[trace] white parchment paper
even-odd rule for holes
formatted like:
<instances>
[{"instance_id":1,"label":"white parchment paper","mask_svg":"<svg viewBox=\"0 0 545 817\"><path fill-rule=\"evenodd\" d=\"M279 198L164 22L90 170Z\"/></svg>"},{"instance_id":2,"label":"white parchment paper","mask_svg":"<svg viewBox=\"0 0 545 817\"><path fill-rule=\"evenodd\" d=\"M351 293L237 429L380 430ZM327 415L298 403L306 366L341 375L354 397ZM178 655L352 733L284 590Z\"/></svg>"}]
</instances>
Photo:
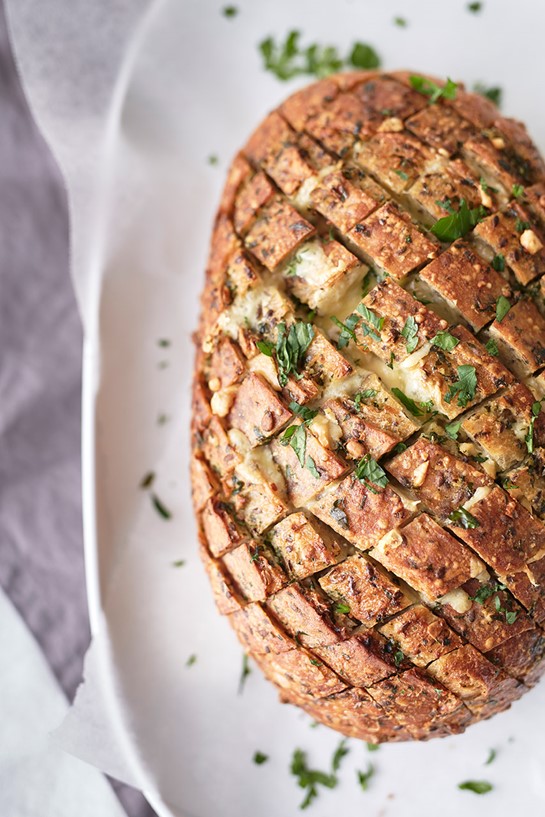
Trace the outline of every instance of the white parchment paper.
<instances>
[{"instance_id":1,"label":"white parchment paper","mask_svg":"<svg viewBox=\"0 0 545 817\"><path fill-rule=\"evenodd\" d=\"M86 678L72 711L54 739L67 750L145 791L159 813L196 817L295 814L302 796L288 770L292 750L299 745L318 768L327 768L339 737L323 727L311 730L306 715L278 703L275 690L253 672L242 695L237 695L242 653L226 622L217 617L197 555L187 476L191 332L195 325L211 222L228 160L262 116L297 85L285 86L262 71L256 45L264 36L299 27L308 39L334 43L347 51L354 39L368 40L380 50L387 68L405 67L505 87L505 112L525 119L541 147L545 146L545 119L540 106L544 9L538 2L489 0L482 15L469 15L464 5L414 0L409 9L391 1L263 0L239 3L239 16L227 20L212 0L158 3L42 0L8 0L8 12L16 53L31 104L66 178L71 208L74 281L86 330L84 404L84 505L89 594L94 641L86 663ZM434 813L439 801L444 815L483 815L483 800L455 788L462 779L487 777L497 786L486 800L487 813L505 813L522 805L542 811L545 803L544 686L540 686L507 712L461 736L422 745L390 746L371 756L354 740L341 773L341 787L321 795L313 809L318 817L338 812L410 817ZM173 517L161 519L139 482L150 469L157 473L153 488ZM377 769L372 788L365 795L355 784L355 769L365 769L370 757ZM401 13L409 18L409 29L394 28L391 18ZM251 762L256 749L271 755L261 768ZM482 768L491 747L500 750L494 766ZM219 156L218 167L206 162L211 154Z\"/></svg>"}]
</instances>

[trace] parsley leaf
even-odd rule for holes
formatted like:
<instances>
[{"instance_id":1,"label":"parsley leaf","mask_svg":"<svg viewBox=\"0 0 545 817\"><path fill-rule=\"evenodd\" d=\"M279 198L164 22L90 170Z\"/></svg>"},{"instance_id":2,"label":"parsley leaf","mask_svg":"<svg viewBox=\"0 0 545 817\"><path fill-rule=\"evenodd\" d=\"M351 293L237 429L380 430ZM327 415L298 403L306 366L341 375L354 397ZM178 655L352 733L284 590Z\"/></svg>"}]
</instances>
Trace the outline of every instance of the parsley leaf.
<instances>
[{"instance_id":1,"label":"parsley leaf","mask_svg":"<svg viewBox=\"0 0 545 817\"><path fill-rule=\"evenodd\" d=\"M305 46L300 45L301 32L295 29L288 32L284 41L277 41L272 37L268 37L261 42L258 47L262 57L265 70L269 71L280 80L285 81L301 75L309 75L319 77L323 77L349 66L363 69L376 68L380 66L380 58L376 51L368 44L358 42L354 44L346 58L342 57L335 46L325 46L315 43Z\"/></svg>"},{"instance_id":2,"label":"parsley leaf","mask_svg":"<svg viewBox=\"0 0 545 817\"><path fill-rule=\"evenodd\" d=\"M489 750L489 754L487 759L484 765L490 765L496 758L497 754L497 750L493 748Z\"/></svg>"},{"instance_id":3,"label":"parsley leaf","mask_svg":"<svg viewBox=\"0 0 545 817\"><path fill-rule=\"evenodd\" d=\"M516 198L520 198L524 196L525 189L523 185L517 184L513 184L512 189L512 196Z\"/></svg>"},{"instance_id":4,"label":"parsley leaf","mask_svg":"<svg viewBox=\"0 0 545 817\"><path fill-rule=\"evenodd\" d=\"M332 761L332 771L335 772L339 770L341 763L343 759L350 751L346 744L347 743L346 739L342 739L334 753Z\"/></svg>"},{"instance_id":5,"label":"parsley leaf","mask_svg":"<svg viewBox=\"0 0 545 817\"><path fill-rule=\"evenodd\" d=\"M253 761L256 765L261 765L265 763L269 760L269 756L259 751L254 752Z\"/></svg>"},{"instance_id":6,"label":"parsley leaf","mask_svg":"<svg viewBox=\"0 0 545 817\"><path fill-rule=\"evenodd\" d=\"M431 341L432 345L436 346L442 350L448 352L452 351L459 343L459 340L452 335L446 331L439 331L436 335Z\"/></svg>"},{"instance_id":7,"label":"parsley leaf","mask_svg":"<svg viewBox=\"0 0 545 817\"><path fill-rule=\"evenodd\" d=\"M153 471L149 471L140 481L139 486L141 489L145 489L150 488L153 483L155 478L155 474Z\"/></svg>"},{"instance_id":8,"label":"parsley leaf","mask_svg":"<svg viewBox=\"0 0 545 817\"><path fill-rule=\"evenodd\" d=\"M503 254L496 254L492 260L491 264L494 270L499 272L503 272L505 268L505 259Z\"/></svg>"},{"instance_id":9,"label":"parsley leaf","mask_svg":"<svg viewBox=\"0 0 545 817\"><path fill-rule=\"evenodd\" d=\"M278 377L281 387L286 386L290 373L299 379L298 371L304 356L314 337L314 327L309 323L302 321L297 321L286 330L286 325L282 321L278 326L278 337L275 351L278 369Z\"/></svg>"},{"instance_id":10,"label":"parsley leaf","mask_svg":"<svg viewBox=\"0 0 545 817\"><path fill-rule=\"evenodd\" d=\"M401 28L405 28L408 26L408 22L405 18L401 17L395 17L393 23L397 26Z\"/></svg>"},{"instance_id":11,"label":"parsley leaf","mask_svg":"<svg viewBox=\"0 0 545 817\"><path fill-rule=\"evenodd\" d=\"M290 769L291 773L296 777L299 787L306 789L306 795L300 805L300 809L306 809L318 795L317 785L321 785L331 789L337 785L337 777L333 774L329 774L316 770L310 769L307 764L306 754L300 749L296 749L293 754Z\"/></svg>"},{"instance_id":12,"label":"parsley leaf","mask_svg":"<svg viewBox=\"0 0 545 817\"><path fill-rule=\"evenodd\" d=\"M235 17L238 13L239 9L235 6L225 6L222 10L223 15L227 18L231 18Z\"/></svg>"},{"instance_id":13,"label":"parsley leaf","mask_svg":"<svg viewBox=\"0 0 545 817\"><path fill-rule=\"evenodd\" d=\"M376 389L369 388L364 390L360 392L355 393L354 398L354 402L356 410L359 411L362 402L364 402L368 399L375 397L378 393Z\"/></svg>"},{"instance_id":14,"label":"parsley leaf","mask_svg":"<svg viewBox=\"0 0 545 817\"><path fill-rule=\"evenodd\" d=\"M298 415L307 426L316 416L318 414L318 410L312 410L305 406L301 405L295 401L291 401L289 404L289 409L293 412Z\"/></svg>"},{"instance_id":15,"label":"parsley leaf","mask_svg":"<svg viewBox=\"0 0 545 817\"><path fill-rule=\"evenodd\" d=\"M157 512L163 519L168 520L172 519L172 513L162 502L155 493L151 493L150 495L153 506Z\"/></svg>"},{"instance_id":16,"label":"parsley leaf","mask_svg":"<svg viewBox=\"0 0 545 817\"><path fill-rule=\"evenodd\" d=\"M418 330L419 328L414 316L408 316L401 333L406 340L406 349L408 354L411 354L416 348L418 344Z\"/></svg>"},{"instance_id":17,"label":"parsley leaf","mask_svg":"<svg viewBox=\"0 0 545 817\"><path fill-rule=\"evenodd\" d=\"M356 42L353 47L348 58L348 61L351 66L362 69L371 69L380 67L381 62L380 58L376 51L369 45L361 42Z\"/></svg>"},{"instance_id":18,"label":"parsley leaf","mask_svg":"<svg viewBox=\"0 0 545 817\"><path fill-rule=\"evenodd\" d=\"M275 348L273 344L262 340L256 341L256 345L260 352L264 354L269 357L273 357L274 349Z\"/></svg>"},{"instance_id":19,"label":"parsley leaf","mask_svg":"<svg viewBox=\"0 0 545 817\"><path fill-rule=\"evenodd\" d=\"M497 345L494 339L490 338L487 342L485 347L488 353L493 356L498 356L499 352Z\"/></svg>"},{"instance_id":20,"label":"parsley leaf","mask_svg":"<svg viewBox=\"0 0 545 817\"><path fill-rule=\"evenodd\" d=\"M459 784L458 787L461 790L468 790L480 795L490 792L494 788L491 784L485 781L473 781L469 780Z\"/></svg>"},{"instance_id":21,"label":"parsley leaf","mask_svg":"<svg viewBox=\"0 0 545 817\"><path fill-rule=\"evenodd\" d=\"M479 521L468 511L465 508L461 507L459 509L453 510L446 520L452 523L454 526L466 529L474 529L480 526Z\"/></svg>"},{"instance_id":22,"label":"parsley leaf","mask_svg":"<svg viewBox=\"0 0 545 817\"><path fill-rule=\"evenodd\" d=\"M488 99L499 108L501 106L503 89L501 87L497 86L488 87L481 83L474 83L473 91Z\"/></svg>"},{"instance_id":23,"label":"parsley leaf","mask_svg":"<svg viewBox=\"0 0 545 817\"><path fill-rule=\"evenodd\" d=\"M443 86L439 86L431 80L421 76L416 75L412 75L408 78L413 89L430 98L430 104L435 104L439 98L452 99L456 98L457 84L449 78Z\"/></svg>"},{"instance_id":24,"label":"parsley leaf","mask_svg":"<svg viewBox=\"0 0 545 817\"><path fill-rule=\"evenodd\" d=\"M302 424L289 426L280 439L280 443L283 445L290 445L296 455L301 467L305 467L306 455L307 433L305 423L300 423Z\"/></svg>"},{"instance_id":25,"label":"parsley leaf","mask_svg":"<svg viewBox=\"0 0 545 817\"><path fill-rule=\"evenodd\" d=\"M356 340L355 328L361 319L357 314L353 313L345 319L345 323L341 322L337 317L331 315L330 320L341 329L341 332L337 344L337 349L342 349L346 347L351 340Z\"/></svg>"},{"instance_id":26,"label":"parsley leaf","mask_svg":"<svg viewBox=\"0 0 545 817\"><path fill-rule=\"evenodd\" d=\"M307 456L305 466L310 472L315 479L321 479L321 475L319 471L316 466L316 464L312 457Z\"/></svg>"},{"instance_id":27,"label":"parsley leaf","mask_svg":"<svg viewBox=\"0 0 545 817\"><path fill-rule=\"evenodd\" d=\"M350 606L345 603L341 602L337 602L335 605L335 612L339 614L349 614L350 612Z\"/></svg>"},{"instance_id":28,"label":"parsley leaf","mask_svg":"<svg viewBox=\"0 0 545 817\"><path fill-rule=\"evenodd\" d=\"M188 658L186 662L186 667L190 667L194 665L197 661L197 655L193 654L188 657Z\"/></svg>"},{"instance_id":29,"label":"parsley leaf","mask_svg":"<svg viewBox=\"0 0 545 817\"><path fill-rule=\"evenodd\" d=\"M380 317L365 305L361 302L357 308L357 312L362 316L361 331L364 336L369 336L376 341L380 341L380 332L382 329L385 321L385 317Z\"/></svg>"},{"instance_id":30,"label":"parsley leaf","mask_svg":"<svg viewBox=\"0 0 545 817\"><path fill-rule=\"evenodd\" d=\"M396 667L399 667L402 663L405 657L405 656L402 650L398 649L394 654L394 662Z\"/></svg>"},{"instance_id":31,"label":"parsley leaf","mask_svg":"<svg viewBox=\"0 0 545 817\"><path fill-rule=\"evenodd\" d=\"M455 396L458 395L457 405L464 408L470 401L474 399L477 385L476 367L465 364L457 367L458 380L453 383L449 388L444 398L445 402L450 403Z\"/></svg>"},{"instance_id":32,"label":"parsley leaf","mask_svg":"<svg viewBox=\"0 0 545 817\"><path fill-rule=\"evenodd\" d=\"M363 791L367 791L369 787L369 783L371 779L375 772L375 770L372 764L369 764L366 772L357 771L357 778L361 788Z\"/></svg>"},{"instance_id":33,"label":"parsley leaf","mask_svg":"<svg viewBox=\"0 0 545 817\"><path fill-rule=\"evenodd\" d=\"M238 694L242 694L247 678L252 672L249 662L248 657L244 652L242 662L242 668L238 688Z\"/></svg>"},{"instance_id":34,"label":"parsley leaf","mask_svg":"<svg viewBox=\"0 0 545 817\"><path fill-rule=\"evenodd\" d=\"M511 308L511 305L509 301L505 296L501 295L498 299L496 303L496 320L499 324L503 320Z\"/></svg>"},{"instance_id":35,"label":"parsley leaf","mask_svg":"<svg viewBox=\"0 0 545 817\"><path fill-rule=\"evenodd\" d=\"M409 397L397 387L393 387L391 390L394 395L412 415L418 417L430 412L433 404L420 402L416 402Z\"/></svg>"},{"instance_id":36,"label":"parsley leaf","mask_svg":"<svg viewBox=\"0 0 545 817\"><path fill-rule=\"evenodd\" d=\"M469 2L467 6L468 10L473 13L477 13L481 11L482 9L483 4L480 2Z\"/></svg>"},{"instance_id":37,"label":"parsley leaf","mask_svg":"<svg viewBox=\"0 0 545 817\"><path fill-rule=\"evenodd\" d=\"M367 486L374 494L378 492L371 486L376 486L380 488L385 488L388 483L388 478L385 472L379 464L367 453L358 463L355 469L355 476Z\"/></svg>"},{"instance_id":38,"label":"parsley leaf","mask_svg":"<svg viewBox=\"0 0 545 817\"><path fill-rule=\"evenodd\" d=\"M367 747L368 751L373 752L377 751L381 748L379 744L371 743L367 742Z\"/></svg>"},{"instance_id":39,"label":"parsley leaf","mask_svg":"<svg viewBox=\"0 0 545 817\"><path fill-rule=\"evenodd\" d=\"M525 441L527 448L528 453L534 453L534 428L536 420L541 410L542 406L541 401L535 401L532 405L532 410L531 408L532 415L530 419L530 422L527 433L525 437Z\"/></svg>"},{"instance_id":40,"label":"parsley leaf","mask_svg":"<svg viewBox=\"0 0 545 817\"><path fill-rule=\"evenodd\" d=\"M458 211L456 211L442 218L438 219L431 228L431 232L440 240L446 242L451 242L466 235L472 229L486 216L486 212L482 204L475 208L470 209L467 204L465 199L461 199Z\"/></svg>"},{"instance_id":41,"label":"parsley leaf","mask_svg":"<svg viewBox=\"0 0 545 817\"><path fill-rule=\"evenodd\" d=\"M458 436L461 426L461 421L455 421L445 426L445 430L447 434L450 439L457 440Z\"/></svg>"}]
</instances>

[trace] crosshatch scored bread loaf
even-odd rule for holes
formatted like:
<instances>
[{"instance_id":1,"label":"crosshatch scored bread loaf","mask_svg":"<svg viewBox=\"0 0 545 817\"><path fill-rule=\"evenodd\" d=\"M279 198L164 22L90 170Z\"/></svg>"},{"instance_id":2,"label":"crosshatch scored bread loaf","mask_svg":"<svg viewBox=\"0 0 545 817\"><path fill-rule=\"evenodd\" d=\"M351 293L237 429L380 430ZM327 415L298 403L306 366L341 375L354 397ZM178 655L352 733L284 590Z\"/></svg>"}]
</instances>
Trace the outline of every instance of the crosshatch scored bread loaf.
<instances>
[{"instance_id":1,"label":"crosshatch scored bread loaf","mask_svg":"<svg viewBox=\"0 0 545 817\"><path fill-rule=\"evenodd\" d=\"M492 103L457 86L403 73L357 73L329 77L292 95L260 125L231 165L213 232L199 327L194 388L192 482L203 557L220 612L228 617L246 651L280 690L281 698L345 734L373 742L421 739L451 734L504 709L536 683L545 668L545 416L540 406L545 390L545 165L521 123L502 117Z\"/></svg>"}]
</instances>

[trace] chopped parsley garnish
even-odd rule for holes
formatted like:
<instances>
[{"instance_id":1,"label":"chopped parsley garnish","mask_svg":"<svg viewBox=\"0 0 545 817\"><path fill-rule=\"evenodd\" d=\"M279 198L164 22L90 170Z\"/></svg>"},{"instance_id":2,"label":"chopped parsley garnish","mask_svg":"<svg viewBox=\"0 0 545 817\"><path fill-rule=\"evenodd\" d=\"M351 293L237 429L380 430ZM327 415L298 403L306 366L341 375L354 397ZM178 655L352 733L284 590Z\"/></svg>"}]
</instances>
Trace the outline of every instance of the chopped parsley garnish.
<instances>
[{"instance_id":1,"label":"chopped parsley garnish","mask_svg":"<svg viewBox=\"0 0 545 817\"><path fill-rule=\"evenodd\" d=\"M273 37L268 37L259 44L259 49L262 56L265 70L270 71L280 80L285 81L301 75L309 75L319 77L323 77L340 70L346 66L363 69L376 68L380 66L380 58L376 52L370 45L359 42L355 43L346 58L342 57L335 46L324 46L314 43L307 46L300 46L301 31L291 29L286 36L285 41L276 42Z\"/></svg>"},{"instance_id":2,"label":"chopped parsley garnish","mask_svg":"<svg viewBox=\"0 0 545 817\"><path fill-rule=\"evenodd\" d=\"M397 16L399 17L395 17L393 23L397 26L401 28L405 28L408 26L408 22L405 18L401 17Z\"/></svg>"},{"instance_id":3,"label":"chopped parsley garnish","mask_svg":"<svg viewBox=\"0 0 545 817\"><path fill-rule=\"evenodd\" d=\"M273 357L274 349L275 348L273 344L269 342L261 340L256 341L256 345L260 352L264 354L269 357Z\"/></svg>"},{"instance_id":4,"label":"chopped parsley garnish","mask_svg":"<svg viewBox=\"0 0 545 817\"><path fill-rule=\"evenodd\" d=\"M507 623L510 625L514 624L518 616L518 611L511 611L506 608L502 606L500 597L497 594L494 599L494 606L497 612L504 615Z\"/></svg>"},{"instance_id":5,"label":"chopped parsley garnish","mask_svg":"<svg viewBox=\"0 0 545 817\"><path fill-rule=\"evenodd\" d=\"M350 606L343 602L337 602L334 609L336 613L341 614L349 614L351 609Z\"/></svg>"},{"instance_id":6,"label":"chopped parsley garnish","mask_svg":"<svg viewBox=\"0 0 545 817\"><path fill-rule=\"evenodd\" d=\"M364 336L370 335L369 336L376 341L380 341L380 332L382 329L386 318L377 316L373 311L363 304L359 304L356 311L362 316L361 331Z\"/></svg>"},{"instance_id":7,"label":"chopped parsley garnish","mask_svg":"<svg viewBox=\"0 0 545 817\"><path fill-rule=\"evenodd\" d=\"M515 222L515 230L520 233L530 229L531 227L530 223L527 221L517 218Z\"/></svg>"},{"instance_id":8,"label":"chopped parsley garnish","mask_svg":"<svg viewBox=\"0 0 545 817\"><path fill-rule=\"evenodd\" d=\"M473 13L477 13L481 11L482 9L483 4L480 2L472 2L467 5L467 9L471 12Z\"/></svg>"},{"instance_id":9,"label":"chopped parsley garnish","mask_svg":"<svg viewBox=\"0 0 545 817\"><path fill-rule=\"evenodd\" d=\"M171 519L172 515L171 511L165 506L155 493L151 493L151 498L152 504L157 512L163 519L167 520Z\"/></svg>"},{"instance_id":10,"label":"chopped parsley garnish","mask_svg":"<svg viewBox=\"0 0 545 817\"><path fill-rule=\"evenodd\" d=\"M505 268L505 259L503 254L496 254L492 260L492 265L493 269L499 272L503 272Z\"/></svg>"},{"instance_id":11,"label":"chopped parsley garnish","mask_svg":"<svg viewBox=\"0 0 545 817\"><path fill-rule=\"evenodd\" d=\"M347 529L349 528L348 518L341 504L341 500L335 500L332 508L330 511L330 515L342 528Z\"/></svg>"},{"instance_id":12,"label":"chopped parsley garnish","mask_svg":"<svg viewBox=\"0 0 545 817\"><path fill-rule=\"evenodd\" d=\"M393 352L391 352L390 355L389 362L386 364L388 368L389 368L392 370L394 369L394 365L393 364L395 360L395 356Z\"/></svg>"},{"instance_id":13,"label":"chopped parsley garnish","mask_svg":"<svg viewBox=\"0 0 545 817\"><path fill-rule=\"evenodd\" d=\"M170 340L165 338L162 338L157 341L158 346L161 348L167 348L171 345L171 341Z\"/></svg>"},{"instance_id":14,"label":"chopped parsley garnish","mask_svg":"<svg viewBox=\"0 0 545 817\"><path fill-rule=\"evenodd\" d=\"M499 324L503 320L511 308L511 305L509 301L505 296L501 295L498 299L496 303L496 320Z\"/></svg>"},{"instance_id":15,"label":"chopped parsley garnish","mask_svg":"<svg viewBox=\"0 0 545 817\"><path fill-rule=\"evenodd\" d=\"M354 402L356 410L359 411L361 406L361 403L376 396L378 392L374 389L370 388L371 389L366 389L360 392L355 393L354 398Z\"/></svg>"},{"instance_id":16,"label":"chopped parsley garnish","mask_svg":"<svg viewBox=\"0 0 545 817\"><path fill-rule=\"evenodd\" d=\"M186 562L186 560L182 559L180 559L173 562L172 561L172 566L177 568L185 566Z\"/></svg>"},{"instance_id":17,"label":"chopped parsley garnish","mask_svg":"<svg viewBox=\"0 0 545 817\"><path fill-rule=\"evenodd\" d=\"M456 97L457 88L457 84L449 78L443 86L438 85L432 81L424 77L416 75L410 75L409 80L412 88L425 96L429 97L430 104L434 104L442 97L451 100Z\"/></svg>"},{"instance_id":18,"label":"chopped parsley garnish","mask_svg":"<svg viewBox=\"0 0 545 817\"><path fill-rule=\"evenodd\" d=\"M196 663L197 659L197 655L193 654L188 657L188 658L186 662L186 667L190 667L194 665Z\"/></svg>"},{"instance_id":19,"label":"chopped parsley garnish","mask_svg":"<svg viewBox=\"0 0 545 817\"><path fill-rule=\"evenodd\" d=\"M361 69L371 69L380 67L381 61L379 56L373 48L367 44L356 42L353 47L348 58L348 63L353 67Z\"/></svg>"},{"instance_id":20,"label":"chopped parsley garnish","mask_svg":"<svg viewBox=\"0 0 545 817\"><path fill-rule=\"evenodd\" d=\"M364 482L367 488L373 493L378 493L373 486L380 488L385 488L388 483L388 478L385 471L382 468L368 453L357 464L354 472L356 477L362 482Z\"/></svg>"},{"instance_id":21,"label":"chopped parsley garnish","mask_svg":"<svg viewBox=\"0 0 545 817\"><path fill-rule=\"evenodd\" d=\"M493 787L489 782L485 781L473 781L469 780L459 784L458 787L461 790L468 790L480 795L485 794L491 791Z\"/></svg>"},{"instance_id":22,"label":"chopped parsley garnish","mask_svg":"<svg viewBox=\"0 0 545 817\"><path fill-rule=\"evenodd\" d=\"M461 421L453 421L453 422L445 426L445 430L449 438L453 440L457 440L458 436L461 426Z\"/></svg>"},{"instance_id":23,"label":"chopped parsley garnish","mask_svg":"<svg viewBox=\"0 0 545 817\"><path fill-rule=\"evenodd\" d=\"M475 367L470 365L462 365L457 367L457 374L459 379L450 386L444 398L445 402L450 403L455 396L458 395L457 405L460 407L466 407L469 401L474 400L477 384L477 377Z\"/></svg>"},{"instance_id":24,"label":"chopped parsley garnish","mask_svg":"<svg viewBox=\"0 0 545 817\"><path fill-rule=\"evenodd\" d=\"M391 453L394 455L401 453L407 449L407 445L402 442L398 442L394 448L393 448Z\"/></svg>"},{"instance_id":25,"label":"chopped parsley garnish","mask_svg":"<svg viewBox=\"0 0 545 817\"><path fill-rule=\"evenodd\" d=\"M393 387L391 390L394 395L412 415L418 417L431 412L433 405L434 404L430 401L426 403L419 401L417 402L410 398L402 391L398 387Z\"/></svg>"},{"instance_id":26,"label":"chopped parsley garnish","mask_svg":"<svg viewBox=\"0 0 545 817\"><path fill-rule=\"evenodd\" d=\"M162 425L166 424L169 420L170 419L168 415L164 413L162 413L158 415L157 422L158 425Z\"/></svg>"},{"instance_id":27,"label":"chopped parsley garnish","mask_svg":"<svg viewBox=\"0 0 545 817\"><path fill-rule=\"evenodd\" d=\"M301 749L296 749L293 754L290 769L291 773L296 777L299 787L306 790L305 796L300 805L301 810L306 809L318 795L318 786L321 785L332 790L337 784L337 779L335 775L322 772L317 770L313 770L308 767L306 755Z\"/></svg>"},{"instance_id":28,"label":"chopped parsley garnish","mask_svg":"<svg viewBox=\"0 0 545 817\"><path fill-rule=\"evenodd\" d=\"M311 664L318 667L322 666L322 662L315 658L311 658L310 661Z\"/></svg>"},{"instance_id":29,"label":"chopped parsley garnish","mask_svg":"<svg viewBox=\"0 0 545 817\"><path fill-rule=\"evenodd\" d=\"M219 162L219 159L217 155L213 154L208 157L208 164L212 166L216 166Z\"/></svg>"},{"instance_id":30,"label":"chopped parsley garnish","mask_svg":"<svg viewBox=\"0 0 545 817\"><path fill-rule=\"evenodd\" d=\"M259 751L254 752L253 761L256 765L262 765L268 761L269 760L269 756Z\"/></svg>"},{"instance_id":31,"label":"chopped parsley garnish","mask_svg":"<svg viewBox=\"0 0 545 817\"><path fill-rule=\"evenodd\" d=\"M142 489L146 489L152 486L155 476L155 472L150 471L143 477L138 486Z\"/></svg>"},{"instance_id":32,"label":"chopped parsley garnish","mask_svg":"<svg viewBox=\"0 0 545 817\"><path fill-rule=\"evenodd\" d=\"M407 181L409 177L407 173L402 170L398 169L394 169L394 173L399 176L402 180Z\"/></svg>"},{"instance_id":33,"label":"chopped parsley garnish","mask_svg":"<svg viewBox=\"0 0 545 817\"><path fill-rule=\"evenodd\" d=\"M275 351L278 370L278 376L279 382L282 387L287 384L289 375L293 374L298 380L302 376L297 373L304 356L314 337L314 328L312 324L297 320L286 332L286 325L282 321L278 326L278 336ZM258 347L263 352L264 348Z\"/></svg>"},{"instance_id":34,"label":"chopped parsley garnish","mask_svg":"<svg viewBox=\"0 0 545 817\"><path fill-rule=\"evenodd\" d=\"M315 479L321 479L321 475L317 467L315 462L311 456L307 456L305 466L309 471Z\"/></svg>"},{"instance_id":35,"label":"chopped parsley garnish","mask_svg":"<svg viewBox=\"0 0 545 817\"><path fill-rule=\"evenodd\" d=\"M494 339L490 338L487 342L485 347L488 353L492 356L498 356L499 352L497 345Z\"/></svg>"},{"instance_id":36,"label":"chopped parsley garnish","mask_svg":"<svg viewBox=\"0 0 545 817\"><path fill-rule=\"evenodd\" d=\"M542 405L541 401L535 401L532 405L531 412L531 416L529 425L525 440L528 452L530 454L534 452L534 428L536 420L541 410Z\"/></svg>"},{"instance_id":37,"label":"chopped parsley garnish","mask_svg":"<svg viewBox=\"0 0 545 817\"><path fill-rule=\"evenodd\" d=\"M411 354L416 348L418 344L418 330L419 328L414 316L408 316L401 333L406 340L406 349L408 354Z\"/></svg>"},{"instance_id":38,"label":"chopped parsley garnish","mask_svg":"<svg viewBox=\"0 0 545 817\"><path fill-rule=\"evenodd\" d=\"M499 108L501 106L503 89L498 86L494 86L488 87L481 83L474 83L473 91L488 99Z\"/></svg>"},{"instance_id":39,"label":"chopped parsley garnish","mask_svg":"<svg viewBox=\"0 0 545 817\"><path fill-rule=\"evenodd\" d=\"M343 758L351 751L346 744L347 743L346 739L342 739L334 753L332 760L332 771L336 773L339 769Z\"/></svg>"},{"instance_id":40,"label":"chopped parsley garnish","mask_svg":"<svg viewBox=\"0 0 545 817\"><path fill-rule=\"evenodd\" d=\"M341 322L337 317L331 316L331 321L342 330L341 331L337 344L337 349L342 349L346 347L351 340L356 340L355 329L361 318L355 313L353 313L345 319L345 323Z\"/></svg>"},{"instance_id":41,"label":"chopped parsley garnish","mask_svg":"<svg viewBox=\"0 0 545 817\"><path fill-rule=\"evenodd\" d=\"M372 764L369 764L366 772L357 771L357 778L360 786L363 791L368 791L370 781L375 772L375 770Z\"/></svg>"},{"instance_id":42,"label":"chopped parsley garnish","mask_svg":"<svg viewBox=\"0 0 545 817\"><path fill-rule=\"evenodd\" d=\"M301 405L295 401L291 401L289 405L289 409L300 417L303 422L307 425L315 418L318 413L318 410L312 410L305 406Z\"/></svg>"},{"instance_id":43,"label":"chopped parsley garnish","mask_svg":"<svg viewBox=\"0 0 545 817\"><path fill-rule=\"evenodd\" d=\"M524 196L525 189L523 185L517 184L513 184L512 189L512 196L516 198L520 198Z\"/></svg>"},{"instance_id":44,"label":"chopped parsley garnish","mask_svg":"<svg viewBox=\"0 0 545 817\"><path fill-rule=\"evenodd\" d=\"M289 426L280 439L280 443L283 445L290 445L296 455L301 467L305 467L306 457L306 453L307 433L305 423L300 423L302 424Z\"/></svg>"},{"instance_id":45,"label":"chopped parsley garnish","mask_svg":"<svg viewBox=\"0 0 545 817\"><path fill-rule=\"evenodd\" d=\"M446 331L439 331L436 335L431 341L432 345L433 345L446 352L450 352L459 344L459 340L452 335Z\"/></svg>"},{"instance_id":46,"label":"chopped parsley garnish","mask_svg":"<svg viewBox=\"0 0 545 817\"><path fill-rule=\"evenodd\" d=\"M451 242L464 236L480 222L487 215L483 205L470 209L465 199L461 199L458 211L456 211L442 218L438 219L431 228L431 232L440 240L446 242Z\"/></svg>"},{"instance_id":47,"label":"chopped parsley garnish","mask_svg":"<svg viewBox=\"0 0 545 817\"><path fill-rule=\"evenodd\" d=\"M371 752L374 752L379 750L380 749L380 745L378 744L367 742L367 750Z\"/></svg>"},{"instance_id":48,"label":"chopped parsley garnish","mask_svg":"<svg viewBox=\"0 0 545 817\"><path fill-rule=\"evenodd\" d=\"M394 662L396 667L400 666L404 660L405 656L402 650L398 649L394 654Z\"/></svg>"},{"instance_id":49,"label":"chopped parsley garnish","mask_svg":"<svg viewBox=\"0 0 545 817\"><path fill-rule=\"evenodd\" d=\"M469 511L462 507L458 508L460 509L453 510L447 519L450 523L457 527L460 527L464 529L474 529L480 526L479 522Z\"/></svg>"},{"instance_id":50,"label":"chopped parsley garnish","mask_svg":"<svg viewBox=\"0 0 545 817\"><path fill-rule=\"evenodd\" d=\"M484 765L489 765L493 763L497 756L497 750L493 748L489 750L489 754L487 760L486 760Z\"/></svg>"},{"instance_id":51,"label":"chopped parsley garnish","mask_svg":"<svg viewBox=\"0 0 545 817\"><path fill-rule=\"evenodd\" d=\"M249 660L247 654L243 653L241 674L239 679L238 690L238 694L242 694L246 681L248 677L252 671L249 665Z\"/></svg>"}]
</instances>

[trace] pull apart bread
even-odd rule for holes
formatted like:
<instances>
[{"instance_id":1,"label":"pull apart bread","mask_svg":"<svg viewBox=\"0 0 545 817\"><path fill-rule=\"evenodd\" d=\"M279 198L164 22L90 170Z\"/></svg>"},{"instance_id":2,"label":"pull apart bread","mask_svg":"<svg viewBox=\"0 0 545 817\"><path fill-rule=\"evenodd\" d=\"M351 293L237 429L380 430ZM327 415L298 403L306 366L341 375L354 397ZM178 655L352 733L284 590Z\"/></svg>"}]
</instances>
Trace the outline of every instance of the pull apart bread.
<instances>
[{"instance_id":1,"label":"pull apart bread","mask_svg":"<svg viewBox=\"0 0 545 817\"><path fill-rule=\"evenodd\" d=\"M502 117L491 101L458 88L430 96L433 81L401 74L357 72L324 79L292 95L260 125L231 165L214 227L198 332L193 404L192 484L203 558L220 612L228 617L245 649L280 691L280 697L346 735L375 743L447 736L505 709L537 682L545 667L545 438L545 301L545 165L522 124Z\"/></svg>"}]
</instances>

